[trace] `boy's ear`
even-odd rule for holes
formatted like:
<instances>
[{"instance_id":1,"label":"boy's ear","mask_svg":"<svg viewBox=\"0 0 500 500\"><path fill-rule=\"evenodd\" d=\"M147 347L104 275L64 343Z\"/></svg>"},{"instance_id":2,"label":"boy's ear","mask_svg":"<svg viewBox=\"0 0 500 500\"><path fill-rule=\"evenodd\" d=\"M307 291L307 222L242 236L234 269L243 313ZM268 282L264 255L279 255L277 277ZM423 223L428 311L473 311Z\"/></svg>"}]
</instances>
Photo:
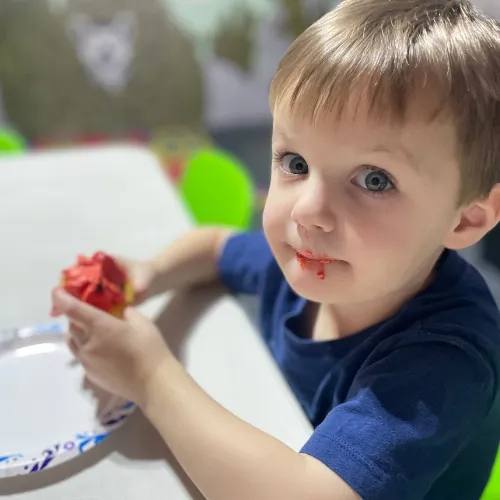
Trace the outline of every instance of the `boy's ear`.
<instances>
[{"instance_id":1,"label":"boy's ear","mask_svg":"<svg viewBox=\"0 0 500 500\"><path fill-rule=\"evenodd\" d=\"M492 189L486 198L477 201L462 209L457 219L456 223L448 235L444 243L444 247L454 250L460 250L468 247L476 243L484 237L500 220L500 184L496 184Z\"/></svg>"}]
</instances>

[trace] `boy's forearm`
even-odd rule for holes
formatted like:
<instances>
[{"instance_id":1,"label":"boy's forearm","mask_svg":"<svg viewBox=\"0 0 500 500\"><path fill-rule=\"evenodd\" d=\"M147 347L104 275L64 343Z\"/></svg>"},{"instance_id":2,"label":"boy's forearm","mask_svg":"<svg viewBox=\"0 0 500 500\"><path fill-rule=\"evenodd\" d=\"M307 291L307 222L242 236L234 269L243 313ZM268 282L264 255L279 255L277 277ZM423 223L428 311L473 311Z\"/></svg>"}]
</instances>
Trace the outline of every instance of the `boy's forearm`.
<instances>
[{"instance_id":1,"label":"boy's forearm","mask_svg":"<svg viewBox=\"0 0 500 500\"><path fill-rule=\"evenodd\" d=\"M298 454L284 444L233 415L218 404L199 387L178 362L171 359L148 385L140 403L145 413L158 430L186 472L207 500L274 500L278 499L297 500L359 500L359 496L342 480L324 465L311 457Z\"/></svg>"},{"instance_id":2,"label":"boy's forearm","mask_svg":"<svg viewBox=\"0 0 500 500\"><path fill-rule=\"evenodd\" d=\"M151 263L155 271L155 276L152 287L151 295L159 294L168 290L192 286L198 284L211 282L218 279L217 263L224 244L232 232L226 229L209 227L211 228L196 228L183 235L160 254L153 258Z\"/></svg>"}]
</instances>

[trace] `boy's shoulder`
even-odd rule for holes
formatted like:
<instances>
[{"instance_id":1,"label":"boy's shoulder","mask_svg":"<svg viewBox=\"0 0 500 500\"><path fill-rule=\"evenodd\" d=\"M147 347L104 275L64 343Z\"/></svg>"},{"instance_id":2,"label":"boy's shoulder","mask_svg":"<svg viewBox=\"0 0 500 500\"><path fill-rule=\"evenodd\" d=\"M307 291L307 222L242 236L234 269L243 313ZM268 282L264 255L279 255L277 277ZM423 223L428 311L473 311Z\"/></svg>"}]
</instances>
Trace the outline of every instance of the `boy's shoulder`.
<instances>
[{"instance_id":1,"label":"boy's shoulder","mask_svg":"<svg viewBox=\"0 0 500 500\"><path fill-rule=\"evenodd\" d=\"M500 353L500 313L495 300L485 280L475 267L454 251L445 250L436 265L434 280L430 285L406 304L400 314L402 320L414 322L415 328L423 333L454 337L457 342L461 340L481 344L481 346Z\"/></svg>"},{"instance_id":2,"label":"boy's shoulder","mask_svg":"<svg viewBox=\"0 0 500 500\"><path fill-rule=\"evenodd\" d=\"M486 282L478 270L455 251L445 250L436 264L434 278L430 285L408 301L397 313L390 318L369 328L359 336L358 341L353 342L353 348L364 361L374 362L378 359L384 359L404 350L427 352L443 352L453 348L487 365L496 379L500 379L500 312L495 300ZM424 362L421 369L426 369Z\"/></svg>"},{"instance_id":3,"label":"boy's shoulder","mask_svg":"<svg viewBox=\"0 0 500 500\"><path fill-rule=\"evenodd\" d=\"M240 294L254 294L260 291L270 265L274 260L271 250L264 235L263 231L251 231L249 232L237 232L230 236L223 247L218 260L218 272L222 281L229 289L233 293Z\"/></svg>"}]
</instances>

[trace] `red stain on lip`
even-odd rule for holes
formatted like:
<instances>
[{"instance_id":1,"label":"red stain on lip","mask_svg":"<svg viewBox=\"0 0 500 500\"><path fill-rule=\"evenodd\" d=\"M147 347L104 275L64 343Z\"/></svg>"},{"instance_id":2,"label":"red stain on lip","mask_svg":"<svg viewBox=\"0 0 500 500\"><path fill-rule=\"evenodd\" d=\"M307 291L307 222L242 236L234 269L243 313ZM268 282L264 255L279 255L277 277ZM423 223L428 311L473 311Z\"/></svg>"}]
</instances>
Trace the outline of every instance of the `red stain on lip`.
<instances>
[{"instance_id":1,"label":"red stain on lip","mask_svg":"<svg viewBox=\"0 0 500 500\"><path fill-rule=\"evenodd\" d=\"M304 253L296 252L296 257L300 265L301 269L306 270L312 270L316 271L316 275L318 279L323 280L325 279L325 264L330 264L336 260L328 257L320 256L315 256L311 251L305 251Z\"/></svg>"}]
</instances>

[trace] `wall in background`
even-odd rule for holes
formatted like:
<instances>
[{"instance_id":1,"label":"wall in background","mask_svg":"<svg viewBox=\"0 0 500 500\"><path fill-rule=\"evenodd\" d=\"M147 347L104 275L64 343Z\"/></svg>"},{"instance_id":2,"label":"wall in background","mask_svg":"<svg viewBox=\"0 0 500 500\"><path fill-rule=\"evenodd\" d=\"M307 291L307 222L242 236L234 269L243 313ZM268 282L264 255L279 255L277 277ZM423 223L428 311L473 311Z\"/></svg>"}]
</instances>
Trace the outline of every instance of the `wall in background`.
<instances>
[{"instance_id":1,"label":"wall in background","mask_svg":"<svg viewBox=\"0 0 500 500\"><path fill-rule=\"evenodd\" d=\"M279 60L295 36L332 6L333 0L242 0L236 4L230 0L46 0L2 0L0 10L0 84L3 89L5 113L11 123L30 139L36 139L86 133L113 133L133 129L149 130L167 126L199 126L204 123L216 129L245 125L268 123L270 118L267 103L268 86Z\"/></svg>"},{"instance_id":2,"label":"wall in background","mask_svg":"<svg viewBox=\"0 0 500 500\"><path fill-rule=\"evenodd\" d=\"M500 19L500 3L496 0L472 0L475 5L481 9L490 16Z\"/></svg>"}]
</instances>

